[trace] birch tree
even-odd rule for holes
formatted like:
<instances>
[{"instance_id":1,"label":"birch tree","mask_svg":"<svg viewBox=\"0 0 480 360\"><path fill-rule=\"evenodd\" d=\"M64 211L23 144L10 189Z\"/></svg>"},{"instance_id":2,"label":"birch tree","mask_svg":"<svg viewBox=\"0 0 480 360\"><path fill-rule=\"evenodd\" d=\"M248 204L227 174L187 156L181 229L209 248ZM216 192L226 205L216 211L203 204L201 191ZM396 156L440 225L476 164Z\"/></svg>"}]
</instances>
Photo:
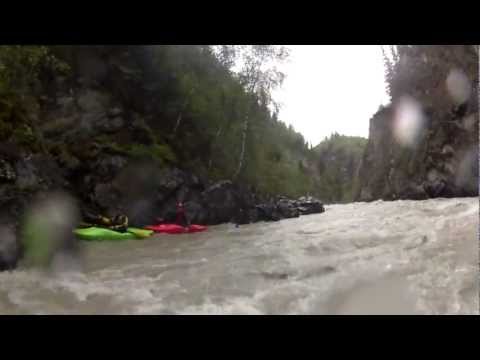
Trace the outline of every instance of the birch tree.
<instances>
[{"instance_id":1,"label":"birch tree","mask_svg":"<svg viewBox=\"0 0 480 360\"><path fill-rule=\"evenodd\" d=\"M218 58L223 65L229 67L235 74L249 97L249 104L242 120L241 133L241 140L237 168L232 178L237 179L245 164L245 152L251 117L255 106L269 106L278 107L272 97L272 91L283 83L285 75L277 67L278 64L286 60L289 56L289 52L287 48L282 46L268 45L222 45L214 48Z\"/></svg>"}]
</instances>

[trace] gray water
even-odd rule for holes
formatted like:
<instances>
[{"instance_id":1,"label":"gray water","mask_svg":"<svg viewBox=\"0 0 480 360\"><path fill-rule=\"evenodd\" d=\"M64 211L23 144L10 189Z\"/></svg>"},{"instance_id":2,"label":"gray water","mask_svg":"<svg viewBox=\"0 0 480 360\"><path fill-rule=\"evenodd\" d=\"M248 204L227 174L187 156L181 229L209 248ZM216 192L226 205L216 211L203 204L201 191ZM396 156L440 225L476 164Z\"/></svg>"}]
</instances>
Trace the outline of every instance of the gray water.
<instances>
[{"instance_id":1,"label":"gray water","mask_svg":"<svg viewBox=\"0 0 480 360\"><path fill-rule=\"evenodd\" d=\"M212 227L205 233L178 235L157 235L149 239L124 242L82 243L83 251L82 268L76 270L49 272L21 269L11 272L0 273L0 313L13 314L479 314L478 234L479 222L479 198L421 200L327 205L325 213L270 223L257 223L236 228L230 224Z\"/></svg>"}]
</instances>

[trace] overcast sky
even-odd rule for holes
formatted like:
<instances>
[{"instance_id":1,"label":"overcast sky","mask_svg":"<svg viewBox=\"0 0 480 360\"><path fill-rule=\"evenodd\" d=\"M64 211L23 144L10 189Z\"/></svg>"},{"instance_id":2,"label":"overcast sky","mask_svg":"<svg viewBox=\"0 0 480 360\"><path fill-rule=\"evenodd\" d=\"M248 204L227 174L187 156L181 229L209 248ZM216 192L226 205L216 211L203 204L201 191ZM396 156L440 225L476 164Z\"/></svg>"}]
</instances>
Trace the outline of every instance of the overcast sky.
<instances>
[{"instance_id":1,"label":"overcast sky","mask_svg":"<svg viewBox=\"0 0 480 360\"><path fill-rule=\"evenodd\" d=\"M385 88L383 61L380 45L355 45L351 46L337 45L295 45L287 47L291 49L290 61L280 67L287 75L283 87L275 91L274 98L283 104L279 114L279 119L293 126L296 130L304 135L305 139L315 145L335 131L341 134L368 137L369 118L377 111L380 104L387 104L389 100Z\"/></svg>"}]
</instances>

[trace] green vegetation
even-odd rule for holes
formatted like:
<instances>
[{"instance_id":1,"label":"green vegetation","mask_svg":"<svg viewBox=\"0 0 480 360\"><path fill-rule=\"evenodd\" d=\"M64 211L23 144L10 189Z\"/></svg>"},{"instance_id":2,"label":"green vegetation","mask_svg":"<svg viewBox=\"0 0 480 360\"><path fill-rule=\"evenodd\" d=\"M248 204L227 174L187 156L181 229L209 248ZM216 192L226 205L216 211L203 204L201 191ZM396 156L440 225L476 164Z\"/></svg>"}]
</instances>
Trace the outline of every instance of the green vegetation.
<instances>
[{"instance_id":1,"label":"green vegetation","mask_svg":"<svg viewBox=\"0 0 480 360\"><path fill-rule=\"evenodd\" d=\"M321 198L329 202L348 202L353 201L355 187L358 186L357 171L364 151L367 143L367 138L344 136L335 133L323 141L313 149L315 155L318 172L318 177L314 187L314 193Z\"/></svg>"},{"instance_id":2,"label":"green vegetation","mask_svg":"<svg viewBox=\"0 0 480 360\"><path fill-rule=\"evenodd\" d=\"M55 57L47 46L33 46L14 45L10 46L0 46L0 94L9 93L24 93L30 91L38 85L41 80L42 73L46 71L56 71L62 73L68 73L70 69L69 65Z\"/></svg>"},{"instance_id":3,"label":"green vegetation","mask_svg":"<svg viewBox=\"0 0 480 360\"><path fill-rule=\"evenodd\" d=\"M151 145L135 144L131 144L127 146L125 151L127 155L131 156L132 158L145 159L158 160L162 164L166 162L171 164L176 162L176 157L168 145L164 144L163 145L157 144Z\"/></svg>"},{"instance_id":4,"label":"green vegetation","mask_svg":"<svg viewBox=\"0 0 480 360\"><path fill-rule=\"evenodd\" d=\"M69 74L69 65L56 58L46 46L27 46L14 45L10 46L0 46L0 140L14 143L33 152L42 151L42 142L35 129L35 117L39 111L38 97L43 89L42 84L43 76L47 73Z\"/></svg>"},{"instance_id":5,"label":"green vegetation","mask_svg":"<svg viewBox=\"0 0 480 360\"><path fill-rule=\"evenodd\" d=\"M393 101L403 96L410 95L422 102L426 108L442 109L448 104L446 96L451 97L446 92L447 88L438 84L445 81L452 70L461 70L464 74L468 74L474 82L478 79L478 45L400 45L396 46L390 46L388 52L382 47L385 66L385 77L387 84L387 89Z\"/></svg>"},{"instance_id":6,"label":"green vegetation","mask_svg":"<svg viewBox=\"0 0 480 360\"><path fill-rule=\"evenodd\" d=\"M145 70L149 80L153 79L158 88L157 97L162 106L154 118L147 121L149 126L168 141L180 164L215 180L230 178L249 184L266 194L302 195L311 189L311 179L297 164L307 156L308 148L304 138L292 128L277 120L276 112L271 110L275 105L271 98L271 91L283 81L283 75L273 66L265 66L269 62L283 61L288 55L284 48L271 46L156 46L151 49L152 69ZM244 66L234 72L233 67L239 60Z\"/></svg>"},{"instance_id":7,"label":"green vegetation","mask_svg":"<svg viewBox=\"0 0 480 360\"><path fill-rule=\"evenodd\" d=\"M174 164L214 180L231 179L252 186L263 194L295 196L317 194L325 200L349 200L351 181L344 180L343 166L347 166L347 174L351 174L364 145L362 140L344 137L331 139L312 150L301 134L277 119L278 107L271 95L273 90L282 84L284 76L275 66L289 57L284 47L267 45L217 46L197 45L191 46L165 45L154 46L0 46L0 93L12 95L0 97L0 139L5 140L12 137L23 146L31 146L39 141L35 137L37 126L29 117L38 112L40 96L47 97L47 88L60 76L67 81L73 92L79 83L102 88L103 93L110 95L129 115L123 115L126 126L121 135L99 132L90 139L104 150L119 153L130 157L155 160L162 166ZM77 124L72 118L47 118L38 127L52 138L68 132L73 142L78 143L75 133L71 136ZM45 145L51 154L68 162L69 153L77 157L88 150L74 151L69 141ZM86 72L81 65L85 59L103 70L96 72L96 66L90 64ZM328 157L333 154L340 158L340 163L331 162ZM27 106L27 97L37 109L31 112ZM99 74L108 74L102 81L94 77ZM312 162L323 166L319 174Z\"/></svg>"},{"instance_id":8,"label":"green vegetation","mask_svg":"<svg viewBox=\"0 0 480 360\"><path fill-rule=\"evenodd\" d=\"M107 151L137 159L145 160L146 159L156 161L158 165L165 165L169 164L171 165L177 163L177 157L169 145L165 143L159 143L157 139L153 144L149 144L149 145L133 142L122 144L116 142L114 137L106 135L100 135L95 138L96 143L101 144L102 148Z\"/></svg>"}]
</instances>

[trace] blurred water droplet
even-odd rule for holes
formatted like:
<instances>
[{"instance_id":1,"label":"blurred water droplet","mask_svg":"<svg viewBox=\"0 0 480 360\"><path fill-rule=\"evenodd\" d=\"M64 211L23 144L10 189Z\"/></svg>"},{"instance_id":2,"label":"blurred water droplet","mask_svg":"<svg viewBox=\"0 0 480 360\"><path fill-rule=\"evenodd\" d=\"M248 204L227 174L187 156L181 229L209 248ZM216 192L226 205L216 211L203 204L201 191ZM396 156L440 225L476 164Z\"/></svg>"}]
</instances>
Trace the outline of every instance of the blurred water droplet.
<instances>
[{"instance_id":1,"label":"blurred water droplet","mask_svg":"<svg viewBox=\"0 0 480 360\"><path fill-rule=\"evenodd\" d=\"M478 158L478 147L473 147L465 152L462 157L457 169L455 181L457 186L462 187L466 191L470 192L474 192L477 188L478 184L478 173L479 169Z\"/></svg>"},{"instance_id":2,"label":"blurred water droplet","mask_svg":"<svg viewBox=\"0 0 480 360\"><path fill-rule=\"evenodd\" d=\"M424 128L425 118L420 105L417 101L410 97L403 96L396 105L393 126L393 134L396 140L403 146L412 147L416 145Z\"/></svg>"},{"instance_id":3,"label":"blurred water droplet","mask_svg":"<svg viewBox=\"0 0 480 360\"><path fill-rule=\"evenodd\" d=\"M475 128L475 126L478 122L478 115L472 114L463 119L462 121L464 129L468 131L473 131Z\"/></svg>"},{"instance_id":4,"label":"blurred water droplet","mask_svg":"<svg viewBox=\"0 0 480 360\"><path fill-rule=\"evenodd\" d=\"M408 282L404 277L394 275L366 285L356 287L346 294L344 299L337 304L336 314L343 315L402 315L417 314L415 303L415 299L410 291Z\"/></svg>"},{"instance_id":5,"label":"blurred water droplet","mask_svg":"<svg viewBox=\"0 0 480 360\"><path fill-rule=\"evenodd\" d=\"M454 102L458 105L465 103L469 99L471 92L471 86L470 82L468 78L462 70L454 68L450 71L447 77L446 82L446 86L449 94L452 98Z\"/></svg>"},{"instance_id":6,"label":"blurred water droplet","mask_svg":"<svg viewBox=\"0 0 480 360\"><path fill-rule=\"evenodd\" d=\"M73 198L62 192L41 194L33 203L31 207L27 211L23 220L22 235L21 240L25 250L25 254L24 259L27 266L42 267L47 267L51 266L55 256L62 252L69 253L73 256L75 248L75 240L72 231L79 222L79 212L76 204Z\"/></svg>"}]
</instances>

